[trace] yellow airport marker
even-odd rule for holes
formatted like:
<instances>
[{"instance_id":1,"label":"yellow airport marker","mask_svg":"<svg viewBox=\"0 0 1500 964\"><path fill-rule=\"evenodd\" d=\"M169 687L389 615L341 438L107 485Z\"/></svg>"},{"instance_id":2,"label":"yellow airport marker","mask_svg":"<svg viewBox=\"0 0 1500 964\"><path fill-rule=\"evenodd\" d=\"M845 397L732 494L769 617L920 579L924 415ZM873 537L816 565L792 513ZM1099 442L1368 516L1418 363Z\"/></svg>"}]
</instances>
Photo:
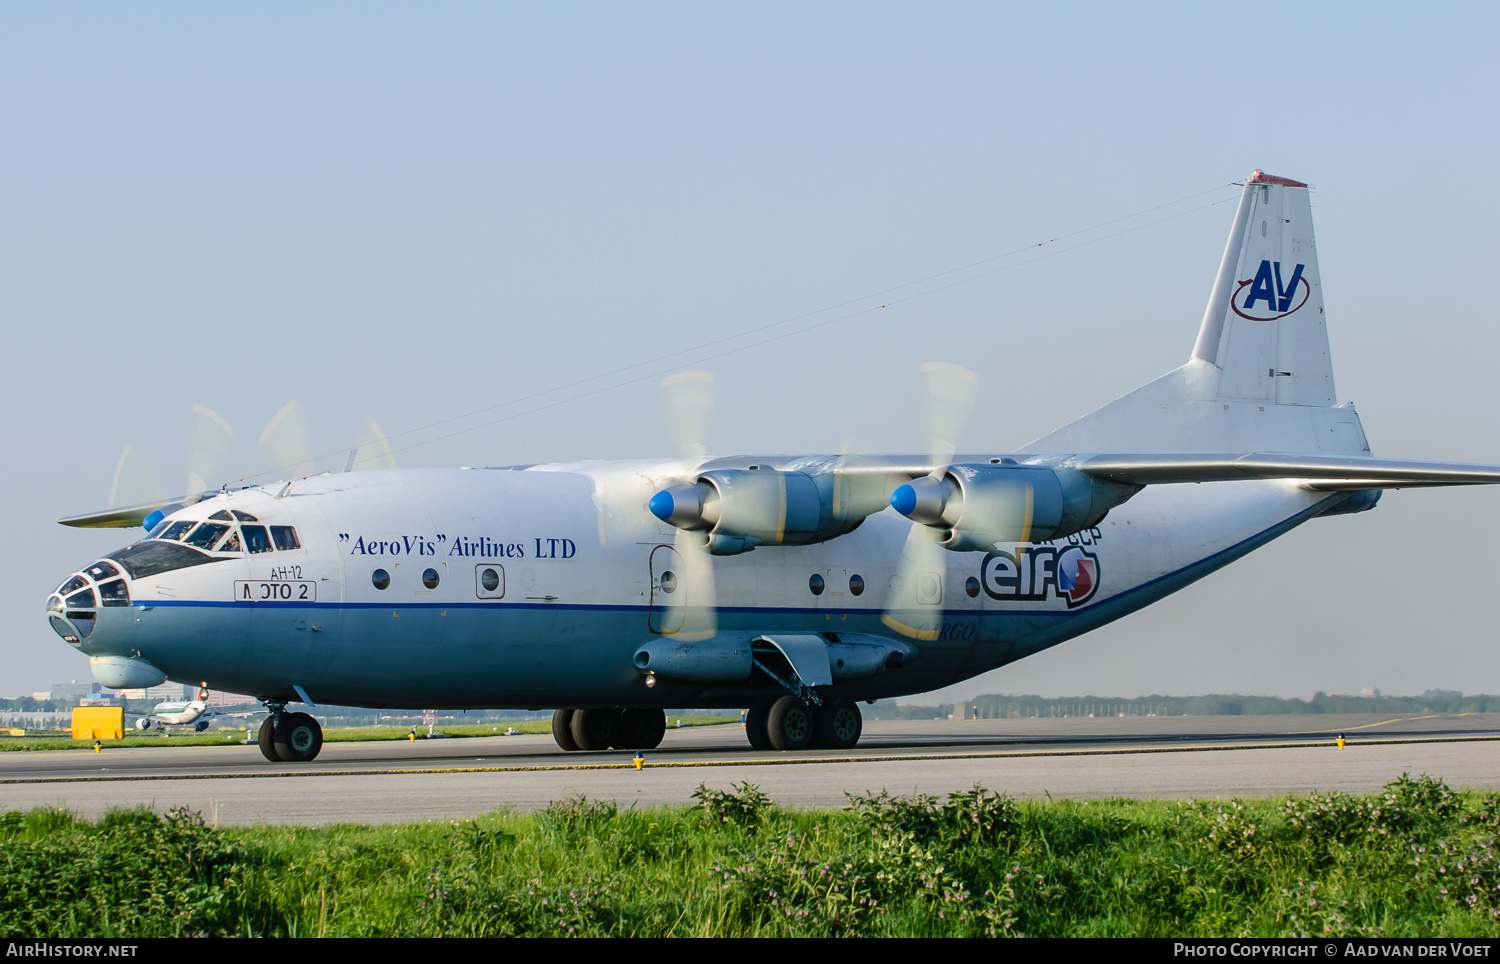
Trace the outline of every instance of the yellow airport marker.
<instances>
[{"instance_id":1,"label":"yellow airport marker","mask_svg":"<svg viewBox=\"0 0 1500 964\"><path fill-rule=\"evenodd\" d=\"M1341 751L1344 747L1346 742L1345 735L1341 732L1338 736L1336 742L1338 747Z\"/></svg>"},{"instance_id":2,"label":"yellow airport marker","mask_svg":"<svg viewBox=\"0 0 1500 964\"><path fill-rule=\"evenodd\" d=\"M637 751L633 758L633 762L636 770L639 771L643 768L645 762L643 754L641 751Z\"/></svg>"},{"instance_id":3,"label":"yellow airport marker","mask_svg":"<svg viewBox=\"0 0 1500 964\"><path fill-rule=\"evenodd\" d=\"M102 742L98 739L96 739L93 745L93 749L96 754L100 753L102 750Z\"/></svg>"},{"instance_id":4,"label":"yellow airport marker","mask_svg":"<svg viewBox=\"0 0 1500 964\"><path fill-rule=\"evenodd\" d=\"M417 728L413 727L408 735L409 741L414 742L416 738L416 729Z\"/></svg>"}]
</instances>

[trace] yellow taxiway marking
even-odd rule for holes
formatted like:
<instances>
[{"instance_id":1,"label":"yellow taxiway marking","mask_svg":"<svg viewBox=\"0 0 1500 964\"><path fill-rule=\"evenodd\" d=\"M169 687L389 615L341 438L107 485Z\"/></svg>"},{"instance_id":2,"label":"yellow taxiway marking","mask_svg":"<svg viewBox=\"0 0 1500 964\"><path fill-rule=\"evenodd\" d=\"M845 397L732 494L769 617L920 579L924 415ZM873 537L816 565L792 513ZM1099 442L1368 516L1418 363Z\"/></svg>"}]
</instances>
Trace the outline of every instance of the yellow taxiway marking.
<instances>
[{"instance_id":1,"label":"yellow taxiway marking","mask_svg":"<svg viewBox=\"0 0 1500 964\"><path fill-rule=\"evenodd\" d=\"M1475 714L1471 712L1453 714L1431 714L1419 716L1397 718L1341 728L1346 731L1376 727L1397 723L1438 718L1444 716L1460 717ZM1302 735L1316 733L1325 733L1330 732L1329 728L1317 730L1291 731L1293 735Z\"/></svg>"},{"instance_id":2,"label":"yellow taxiway marking","mask_svg":"<svg viewBox=\"0 0 1500 964\"><path fill-rule=\"evenodd\" d=\"M672 769L804 765L831 763L911 762L945 760L1138 755L1195 752L1221 752L1266 749L1326 749L1332 746L1325 740L1312 741L1229 744L1209 744L1122 748L1090 748L952 753L925 753L828 757L810 756L682 761L652 761L646 769ZM264 770L245 772L210 772L136 775L121 773L49 777L0 778L0 785L87 782L233 779L254 778L499 773L634 769L634 761L608 762L601 760L568 764L522 764L466 767L416 767L349 769ZM1496 742L1500 736L1459 736L1350 741L1349 747L1443 743Z\"/></svg>"}]
</instances>

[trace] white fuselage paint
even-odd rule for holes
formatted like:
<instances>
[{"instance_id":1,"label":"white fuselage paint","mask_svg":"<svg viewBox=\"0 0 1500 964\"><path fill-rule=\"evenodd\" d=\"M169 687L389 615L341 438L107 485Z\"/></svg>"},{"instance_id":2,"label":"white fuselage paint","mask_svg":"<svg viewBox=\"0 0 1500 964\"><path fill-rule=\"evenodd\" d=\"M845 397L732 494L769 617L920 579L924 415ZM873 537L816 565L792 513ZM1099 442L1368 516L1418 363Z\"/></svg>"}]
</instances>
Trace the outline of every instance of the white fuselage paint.
<instances>
[{"instance_id":1,"label":"white fuselage paint","mask_svg":"<svg viewBox=\"0 0 1500 964\"><path fill-rule=\"evenodd\" d=\"M296 526L301 549L225 556L216 562L130 580L131 606L102 610L92 634L74 645L91 656L140 656L176 679L273 700L297 699L296 686L319 703L380 707L745 706L757 691L747 679L714 683L648 682L631 657L662 625L660 571L678 532L648 512L646 501L665 484L691 476L696 461L637 461L543 465L526 469L396 470L323 475L292 483L225 494L181 510L174 518L203 519L225 508L249 512L263 524ZM902 666L835 686L840 695L867 700L927 691L1003 665L1130 613L1226 564L1347 496L1309 491L1291 482L1249 481L1148 487L1085 534L1037 547L997 546L1034 578L1016 597L1014 580L970 596L966 582L987 577L984 552L944 553L938 638L912 641L917 653ZM719 634L843 632L895 636L881 621L912 523L889 509L868 518L853 532L809 547L763 547L713 560ZM1051 570L1068 544L1088 552L1097 586L1071 609ZM383 591L371 582L377 568L390 574ZM825 578L821 596L808 589L813 573ZM487 568L502 580L495 589L485 589ZM854 574L863 579L863 594L850 591ZM439 577L431 589L422 580L429 568Z\"/></svg>"}]
</instances>

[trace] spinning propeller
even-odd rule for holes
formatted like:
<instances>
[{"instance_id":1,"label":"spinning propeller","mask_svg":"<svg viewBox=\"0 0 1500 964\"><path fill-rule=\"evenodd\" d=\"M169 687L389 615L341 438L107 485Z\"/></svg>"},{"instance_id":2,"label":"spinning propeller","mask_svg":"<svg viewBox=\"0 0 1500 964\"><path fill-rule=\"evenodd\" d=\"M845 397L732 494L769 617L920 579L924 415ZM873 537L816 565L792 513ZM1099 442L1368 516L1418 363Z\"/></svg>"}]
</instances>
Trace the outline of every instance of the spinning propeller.
<instances>
[{"instance_id":1,"label":"spinning propeller","mask_svg":"<svg viewBox=\"0 0 1500 964\"><path fill-rule=\"evenodd\" d=\"M931 362L921 365L925 386L931 474L897 487L891 498L892 506L913 521L894 576L889 586L882 623L910 639L936 639L941 628L948 552L939 545L939 534L914 513L923 496L941 489L949 464L957 450L957 439L974 404L977 385L974 372L950 363ZM941 505L932 521L938 521L943 510Z\"/></svg>"},{"instance_id":2,"label":"spinning propeller","mask_svg":"<svg viewBox=\"0 0 1500 964\"><path fill-rule=\"evenodd\" d=\"M658 585L653 587L653 595L659 588L665 611L661 626L672 631L664 633L688 640L707 639L717 633L716 589L714 570L707 529L676 528L672 551L677 564L672 567L652 567L662 569ZM703 458L707 451L703 441L707 420L714 407L714 378L708 372L683 372L665 378L662 382L666 415L683 459L691 461ZM673 514L672 493L663 490L652 497L650 510L659 517Z\"/></svg>"},{"instance_id":3,"label":"spinning propeller","mask_svg":"<svg viewBox=\"0 0 1500 964\"><path fill-rule=\"evenodd\" d=\"M170 497L131 447L125 447L116 465L109 492L109 510L59 519L62 524L88 528L126 528L144 526L149 530L162 516L217 494L211 483L234 434L225 418L202 404L193 404L187 454L187 478L184 495ZM311 473L312 459L306 420L297 401L290 401L275 414L259 437L259 445L274 463L273 472L283 477L299 478ZM396 467L391 449L374 418L370 418L362 429L344 467L346 469Z\"/></svg>"}]
</instances>

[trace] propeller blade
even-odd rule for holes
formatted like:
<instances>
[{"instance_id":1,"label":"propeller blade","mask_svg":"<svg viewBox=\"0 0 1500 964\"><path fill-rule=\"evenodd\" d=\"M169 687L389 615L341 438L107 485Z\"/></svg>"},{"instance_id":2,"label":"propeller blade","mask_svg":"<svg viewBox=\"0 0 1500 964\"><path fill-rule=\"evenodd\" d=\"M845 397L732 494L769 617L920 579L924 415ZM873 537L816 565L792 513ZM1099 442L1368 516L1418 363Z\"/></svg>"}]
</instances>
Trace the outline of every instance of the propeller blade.
<instances>
[{"instance_id":1,"label":"propeller blade","mask_svg":"<svg viewBox=\"0 0 1500 964\"><path fill-rule=\"evenodd\" d=\"M145 468L138 456L127 446L122 452L114 473L110 489L108 505L113 508L153 503L165 503L168 499L163 488Z\"/></svg>"},{"instance_id":2,"label":"propeller blade","mask_svg":"<svg viewBox=\"0 0 1500 964\"><path fill-rule=\"evenodd\" d=\"M705 533L678 529L673 548L681 568L678 587L671 595L671 608L680 610L681 620L673 619L671 624L679 627L673 635L686 640L700 640L713 637L717 632L716 586L713 560L708 548L708 539Z\"/></svg>"},{"instance_id":3,"label":"propeller blade","mask_svg":"<svg viewBox=\"0 0 1500 964\"><path fill-rule=\"evenodd\" d=\"M259 445L272 458L276 471L291 478L304 477L310 473L311 453L306 420L297 401L292 400L282 407L265 427L259 439Z\"/></svg>"},{"instance_id":4,"label":"propeller blade","mask_svg":"<svg viewBox=\"0 0 1500 964\"><path fill-rule=\"evenodd\" d=\"M939 533L927 525L913 521L887 596L882 622L894 631L913 639L936 640L942 627L948 553L938 544ZM959 434L976 400L977 379L973 371L953 363L929 362L919 366L926 386L925 405L929 435L932 471L931 476L898 488L891 501L903 515L911 512L913 502L945 476L945 469L957 451Z\"/></svg>"},{"instance_id":5,"label":"propeller blade","mask_svg":"<svg viewBox=\"0 0 1500 964\"><path fill-rule=\"evenodd\" d=\"M677 575L678 585L672 593L662 592L674 612L669 624L678 627L672 635L688 640L708 639L717 633L716 584L713 558L709 550L710 536L707 532L679 529L674 536L673 551L681 570ZM707 423L715 405L714 376L709 372L689 371L669 375L661 381L665 414L682 458L701 459L706 453L705 438Z\"/></svg>"},{"instance_id":6,"label":"propeller blade","mask_svg":"<svg viewBox=\"0 0 1500 964\"><path fill-rule=\"evenodd\" d=\"M919 366L927 386L926 411L933 466L948 464L957 450L959 436L965 422L975 403L977 383L974 372L961 366L942 362L929 362Z\"/></svg>"},{"instance_id":7,"label":"propeller blade","mask_svg":"<svg viewBox=\"0 0 1500 964\"><path fill-rule=\"evenodd\" d=\"M896 573L891 579L882 620L887 627L909 638L921 640L933 640L938 638L943 622L943 598L946 580L947 552L938 545L936 534L926 526L912 523Z\"/></svg>"},{"instance_id":8,"label":"propeller blade","mask_svg":"<svg viewBox=\"0 0 1500 964\"><path fill-rule=\"evenodd\" d=\"M350 452L344 471L396 468L393 451L380 427L374 418L370 416L362 428Z\"/></svg>"},{"instance_id":9,"label":"propeller blade","mask_svg":"<svg viewBox=\"0 0 1500 964\"><path fill-rule=\"evenodd\" d=\"M714 376L709 372L691 371L674 374L663 379L661 385L664 392L666 416L683 458L702 458L707 452L704 441L707 423L715 405Z\"/></svg>"},{"instance_id":10,"label":"propeller blade","mask_svg":"<svg viewBox=\"0 0 1500 964\"><path fill-rule=\"evenodd\" d=\"M229 424L219 415L205 406L196 403L192 405L193 424L188 456L188 478L186 491L196 493L211 487L209 482L219 461L227 450L232 434Z\"/></svg>"}]
</instances>

